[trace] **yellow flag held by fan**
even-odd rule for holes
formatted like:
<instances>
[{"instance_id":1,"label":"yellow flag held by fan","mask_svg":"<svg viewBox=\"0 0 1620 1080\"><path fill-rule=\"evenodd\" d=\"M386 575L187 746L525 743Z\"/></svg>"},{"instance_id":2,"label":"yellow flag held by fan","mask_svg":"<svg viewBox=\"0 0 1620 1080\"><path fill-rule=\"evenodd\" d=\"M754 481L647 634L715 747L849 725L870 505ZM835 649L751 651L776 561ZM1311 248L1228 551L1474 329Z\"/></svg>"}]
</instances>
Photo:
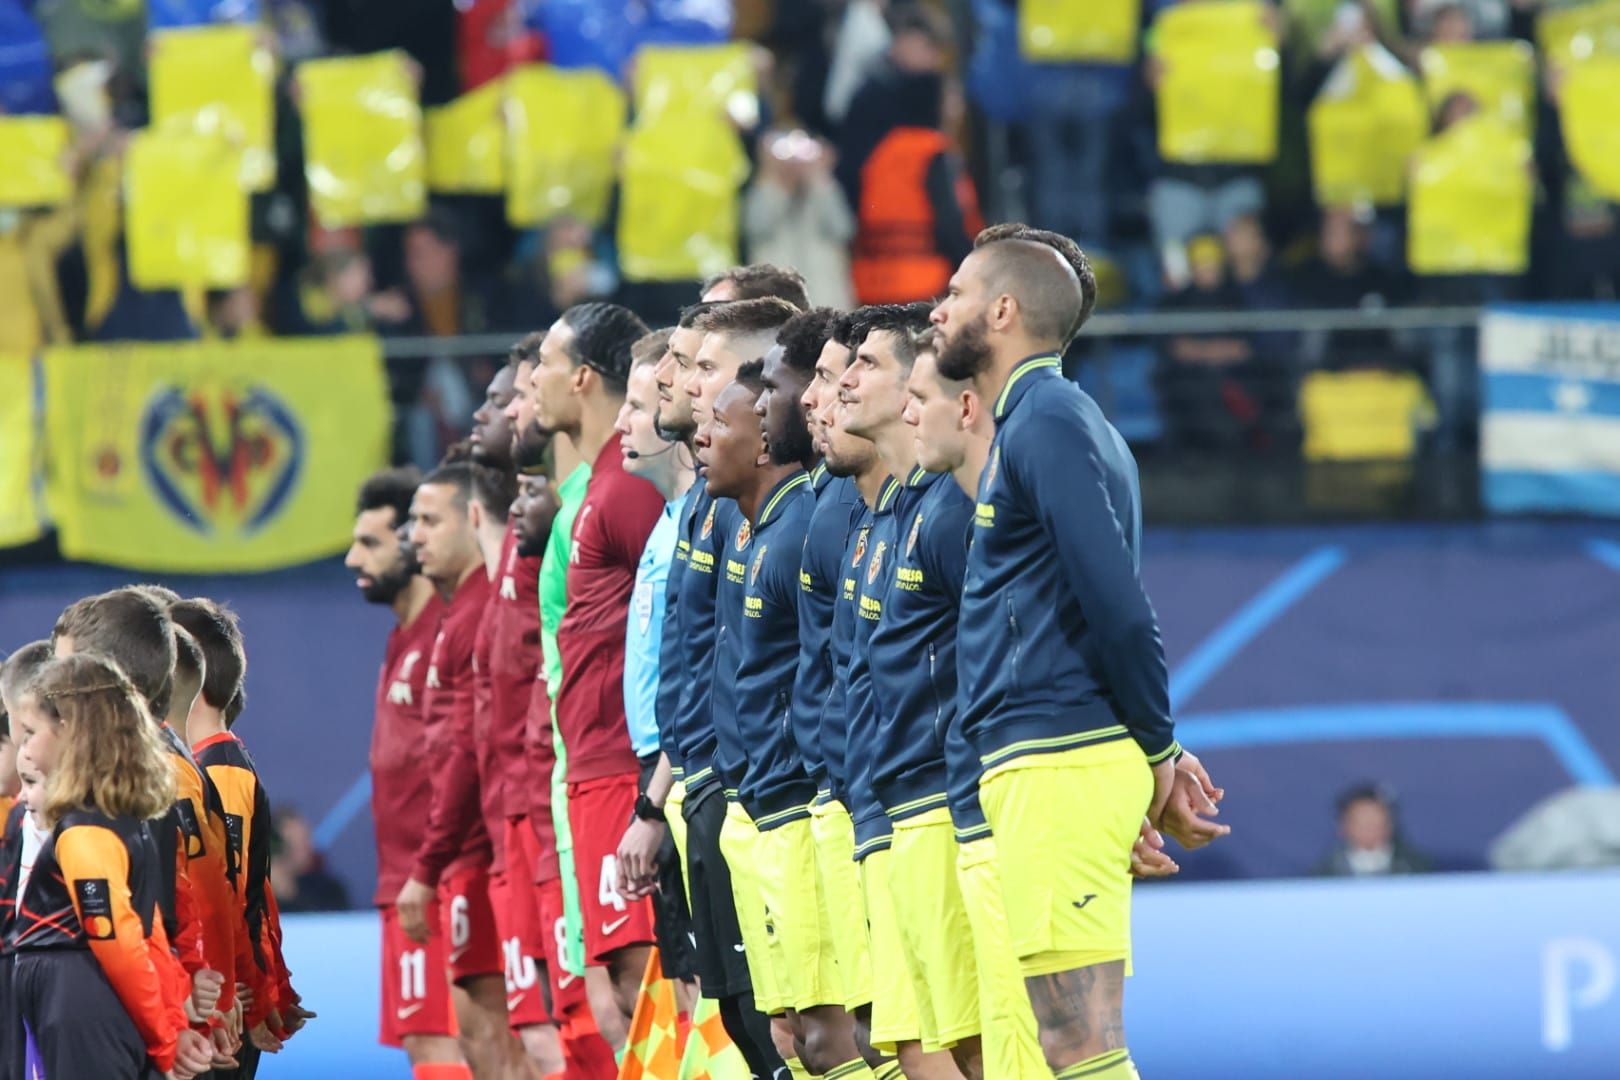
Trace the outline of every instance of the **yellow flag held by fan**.
<instances>
[{"instance_id":1,"label":"yellow flag held by fan","mask_svg":"<svg viewBox=\"0 0 1620 1080\"><path fill-rule=\"evenodd\" d=\"M149 67L152 125L161 129L219 136L241 151L241 180L251 191L267 191L275 182L274 121L275 60L257 28L245 25L216 25L159 31L151 36Z\"/></svg>"},{"instance_id":2,"label":"yellow flag held by fan","mask_svg":"<svg viewBox=\"0 0 1620 1080\"><path fill-rule=\"evenodd\" d=\"M634 59L634 79L637 127L650 127L669 121L704 120L730 117L734 122L750 125L759 115L757 80L749 45L737 43L711 46L645 46L638 50Z\"/></svg>"},{"instance_id":3,"label":"yellow flag held by fan","mask_svg":"<svg viewBox=\"0 0 1620 1080\"><path fill-rule=\"evenodd\" d=\"M504 80L494 79L442 107L428 109L425 113L425 130L428 186L435 191L461 193L488 194L500 192L504 184L505 136L502 113Z\"/></svg>"},{"instance_id":4,"label":"yellow flag held by fan","mask_svg":"<svg viewBox=\"0 0 1620 1080\"><path fill-rule=\"evenodd\" d=\"M71 136L66 121L56 116L0 116L0 192L0 207L28 207L56 205L70 197L72 188L65 161Z\"/></svg>"},{"instance_id":5,"label":"yellow flag held by fan","mask_svg":"<svg viewBox=\"0 0 1620 1080\"><path fill-rule=\"evenodd\" d=\"M1585 61L1601 57L1620 57L1620 0L1599 0L1583 5L1544 10L1537 20L1536 36L1538 45L1549 67L1556 71L1562 71Z\"/></svg>"},{"instance_id":6,"label":"yellow flag held by fan","mask_svg":"<svg viewBox=\"0 0 1620 1080\"><path fill-rule=\"evenodd\" d=\"M369 337L332 339L57 348L46 352L46 434L52 449L46 487L65 557L149 571L190 572L258 571L293 565L341 552L347 546L354 491L388 456L392 418L379 344Z\"/></svg>"},{"instance_id":7,"label":"yellow flag held by fan","mask_svg":"<svg viewBox=\"0 0 1620 1080\"><path fill-rule=\"evenodd\" d=\"M1437 112L1442 103L1454 93L1464 93L1477 100L1483 113L1494 117L1528 137L1533 134L1534 111L1536 90L1534 52L1528 43L1520 41L1452 43L1430 46L1421 53L1423 84L1431 110Z\"/></svg>"},{"instance_id":8,"label":"yellow flag held by fan","mask_svg":"<svg viewBox=\"0 0 1620 1080\"><path fill-rule=\"evenodd\" d=\"M1559 106L1563 133L1570 157L1577 171L1599 195L1611 201L1620 201L1620 123L1616 123L1616 108L1620 101L1620 57L1603 57L1584 62L1569 71L1561 90Z\"/></svg>"},{"instance_id":9,"label":"yellow flag held by fan","mask_svg":"<svg viewBox=\"0 0 1620 1080\"><path fill-rule=\"evenodd\" d=\"M312 206L321 225L329 229L374 223L407 221L419 217L425 209L425 157L417 86L404 52L390 51L363 56L308 61L299 65L297 75L304 125L305 165Z\"/></svg>"},{"instance_id":10,"label":"yellow flag held by fan","mask_svg":"<svg viewBox=\"0 0 1620 1080\"><path fill-rule=\"evenodd\" d=\"M1405 196L1411 157L1428 137L1429 119L1417 81L1390 53L1376 46L1368 46L1346 57L1330 77L1308 111L1307 123L1313 183L1317 201L1324 206L1348 206L1363 203L1384 206L1399 204Z\"/></svg>"},{"instance_id":11,"label":"yellow flag held by fan","mask_svg":"<svg viewBox=\"0 0 1620 1080\"><path fill-rule=\"evenodd\" d=\"M1140 0L1095 0L1082 4L1067 0L1019 0L1018 8L1020 45L1023 56L1034 62L1051 63L1081 62L1127 64L1135 60L1140 16Z\"/></svg>"},{"instance_id":12,"label":"yellow flag held by fan","mask_svg":"<svg viewBox=\"0 0 1620 1080\"><path fill-rule=\"evenodd\" d=\"M33 365L32 358L26 355L0 354L0 548L20 545L38 539L42 532L41 511L35 496L34 480L36 460Z\"/></svg>"},{"instance_id":13,"label":"yellow flag held by fan","mask_svg":"<svg viewBox=\"0 0 1620 1080\"><path fill-rule=\"evenodd\" d=\"M688 125L667 124L633 131L627 143L621 178L618 235L620 264L625 277L633 281L673 281L698 280L739 262L739 214L737 192L748 174L749 163L736 132L720 122Z\"/></svg>"},{"instance_id":14,"label":"yellow flag held by fan","mask_svg":"<svg viewBox=\"0 0 1620 1080\"><path fill-rule=\"evenodd\" d=\"M1527 268L1533 192L1530 145L1523 135L1492 118L1480 116L1461 121L1425 145L1417 156L1408 208L1408 261L1414 273L1426 275L1482 274L1519 274Z\"/></svg>"},{"instance_id":15,"label":"yellow flag held by fan","mask_svg":"<svg viewBox=\"0 0 1620 1080\"><path fill-rule=\"evenodd\" d=\"M509 73L506 80L507 176L506 214L509 223L522 227L542 224L560 215L570 215L597 226L605 221L618 166L618 158L625 132L627 100L615 82L598 69L562 69L541 65L525 65Z\"/></svg>"},{"instance_id":16,"label":"yellow flag held by fan","mask_svg":"<svg viewBox=\"0 0 1620 1080\"><path fill-rule=\"evenodd\" d=\"M247 283L249 272L249 197L240 182L242 152L220 136L147 128L132 135L125 166L125 224L131 281L139 288L234 287Z\"/></svg>"},{"instance_id":17,"label":"yellow flag held by fan","mask_svg":"<svg viewBox=\"0 0 1620 1080\"><path fill-rule=\"evenodd\" d=\"M1192 164L1219 163L1265 164L1276 158L1280 66L1277 36L1267 8L1255 0L1193 0L1166 9L1153 25L1154 52L1162 71L1157 89L1159 151L1166 161Z\"/></svg>"}]
</instances>

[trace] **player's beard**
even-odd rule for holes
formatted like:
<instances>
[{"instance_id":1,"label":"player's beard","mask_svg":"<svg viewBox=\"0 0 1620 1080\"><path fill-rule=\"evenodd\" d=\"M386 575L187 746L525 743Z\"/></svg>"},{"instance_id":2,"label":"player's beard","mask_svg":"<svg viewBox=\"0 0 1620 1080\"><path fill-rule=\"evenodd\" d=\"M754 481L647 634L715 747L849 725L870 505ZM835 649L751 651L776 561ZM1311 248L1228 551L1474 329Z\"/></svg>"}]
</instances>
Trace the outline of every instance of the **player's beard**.
<instances>
[{"instance_id":1,"label":"player's beard","mask_svg":"<svg viewBox=\"0 0 1620 1080\"><path fill-rule=\"evenodd\" d=\"M654 430L664 440L671 443L684 442L689 444L696 433L697 425L689 413L684 421L667 426L663 421L662 402L654 411Z\"/></svg>"},{"instance_id":2,"label":"player's beard","mask_svg":"<svg viewBox=\"0 0 1620 1080\"><path fill-rule=\"evenodd\" d=\"M518 432L514 438L511 459L517 470L528 471L544 467L551 440L551 433L546 432L536 423L530 423L528 430Z\"/></svg>"},{"instance_id":3,"label":"player's beard","mask_svg":"<svg viewBox=\"0 0 1620 1080\"><path fill-rule=\"evenodd\" d=\"M811 459L814 454L814 443L801 412L794 416L784 425L788 430L776 432L776 436L768 441L768 451L771 464L779 466L801 464Z\"/></svg>"},{"instance_id":4,"label":"player's beard","mask_svg":"<svg viewBox=\"0 0 1620 1080\"><path fill-rule=\"evenodd\" d=\"M411 578L420 572L412 550L402 547L400 558L385 573L375 576L370 584L361 588L363 597L370 603L387 605L392 604L401 592L409 585Z\"/></svg>"},{"instance_id":5,"label":"player's beard","mask_svg":"<svg viewBox=\"0 0 1620 1080\"><path fill-rule=\"evenodd\" d=\"M988 370L994 355L988 341L988 323L986 313L982 312L977 319L965 325L940 347L936 357L939 375L945 379L961 381L971 379Z\"/></svg>"}]
</instances>

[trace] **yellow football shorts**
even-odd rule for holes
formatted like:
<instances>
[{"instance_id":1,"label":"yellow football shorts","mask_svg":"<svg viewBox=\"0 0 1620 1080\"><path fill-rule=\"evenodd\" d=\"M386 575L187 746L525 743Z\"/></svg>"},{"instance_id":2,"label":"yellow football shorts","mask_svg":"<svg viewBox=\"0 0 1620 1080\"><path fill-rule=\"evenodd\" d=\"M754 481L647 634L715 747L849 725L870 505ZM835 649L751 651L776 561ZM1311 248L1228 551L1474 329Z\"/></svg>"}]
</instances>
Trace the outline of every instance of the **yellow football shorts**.
<instances>
[{"instance_id":1,"label":"yellow football shorts","mask_svg":"<svg viewBox=\"0 0 1620 1080\"><path fill-rule=\"evenodd\" d=\"M845 996L842 1005L851 1010L873 1002L872 977L865 901L857 865L853 860L854 842L852 819L841 802L833 800L812 805L811 815L818 902L821 906L820 919L830 930L830 938L839 973L839 984Z\"/></svg>"},{"instance_id":2,"label":"yellow football shorts","mask_svg":"<svg viewBox=\"0 0 1620 1080\"><path fill-rule=\"evenodd\" d=\"M896 912L904 960L917 1004L923 1050L942 1050L981 1032L977 963L971 925L956 874L958 846L948 808L941 807L894 823L888 880L890 899Z\"/></svg>"},{"instance_id":3,"label":"yellow football shorts","mask_svg":"<svg viewBox=\"0 0 1620 1080\"><path fill-rule=\"evenodd\" d=\"M978 988L982 1032L981 1049L985 1077L1042 1077L1047 1067L1038 1039L1038 1029L1018 962L1012 950L997 861L995 840L989 836L956 847L956 876L972 930L979 979Z\"/></svg>"},{"instance_id":4,"label":"yellow football shorts","mask_svg":"<svg viewBox=\"0 0 1620 1080\"><path fill-rule=\"evenodd\" d=\"M760 835L745 809L738 803L728 800L720 837L720 849L730 871L732 890L756 1005L763 1013L781 1013L789 1005L781 992L771 964L770 928L759 875Z\"/></svg>"},{"instance_id":5,"label":"yellow football shorts","mask_svg":"<svg viewBox=\"0 0 1620 1080\"><path fill-rule=\"evenodd\" d=\"M1130 958L1130 854L1152 795L1152 772L1135 740L1121 739L1065 751L1017 756L987 771L981 781L981 803L993 832L1012 945L1027 978Z\"/></svg>"},{"instance_id":6,"label":"yellow football shorts","mask_svg":"<svg viewBox=\"0 0 1620 1080\"><path fill-rule=\"evenodd\" d=\"M921 1040L922 1034L918 1005L906 964L899 923L890 892L891 850L886 849L870 853L859 865L867 913L873 994L869 1042L875 1048L894 1054L899 1043Z\"/></svg>"},{"instance_id":7,"label":"yellow football shorts","mask_svg":"<svg viewBox=\"0 0 1620 1080\"><path fill-rule=\"evenodd\" d=\"M763 896L774 934L770 937L771 963L780 990L790 1008L801 1009L827 1005L843 1006L846 999L832 942L833 929L826 917L827 906L820 898L815 863L815 842L808 816L759 833L759 875Z\"/></svg>"},{"instance_id":8,"label":"yellow football shorts","mask_svg":"<svg viewBox=\"0 0 1620 1080\"><path fill-rule=\"evenodd\" d=\"M691 906L690 886L686 882L686 824L682 815L685 795L684 781L678 779L673 781L664 805L664 811L670 834L678 855L683 889L686 895L689 911Z\"/></svg>"}]
</instances>

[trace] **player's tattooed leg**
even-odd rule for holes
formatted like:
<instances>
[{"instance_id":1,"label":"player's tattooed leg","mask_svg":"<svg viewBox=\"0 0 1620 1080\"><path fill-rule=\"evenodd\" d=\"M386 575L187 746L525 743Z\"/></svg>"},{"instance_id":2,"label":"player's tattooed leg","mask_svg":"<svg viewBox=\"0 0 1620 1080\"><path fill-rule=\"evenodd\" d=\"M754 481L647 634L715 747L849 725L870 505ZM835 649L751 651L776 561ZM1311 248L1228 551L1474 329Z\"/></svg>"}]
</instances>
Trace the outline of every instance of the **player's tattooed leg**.
<instances>
[{"instance_id":1,"label":"player's tattooed leg","mask_svg":"<svg viewBox=\"0 0 1620 1080\"><path fill-rule=\"evenodd\" d=\"M1124 1048L1123 1007L1124 961L1113 961L1053 974L1026 978L1026 986L1039 1028L1040 1040L1046 1060L1054 1071L1110 1051Z\"/></svg>"}]
</instances>

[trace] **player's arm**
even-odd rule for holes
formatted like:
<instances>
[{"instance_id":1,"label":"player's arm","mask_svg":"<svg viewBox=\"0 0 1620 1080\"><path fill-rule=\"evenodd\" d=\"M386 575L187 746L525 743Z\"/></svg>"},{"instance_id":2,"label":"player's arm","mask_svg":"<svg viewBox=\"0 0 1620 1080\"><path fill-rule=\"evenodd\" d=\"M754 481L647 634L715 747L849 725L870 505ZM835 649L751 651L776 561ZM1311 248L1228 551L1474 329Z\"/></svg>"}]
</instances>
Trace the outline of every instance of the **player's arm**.
<instances>
[{"instance_id":1,"label":"player's arm","mask_svg":"<svg viewBox=\"0 0 1620 1080\"><path fill-rule=\"evenodd\" d=\"M667 827L665 821L658 817L647 819L637 813L627 827L617 850L618 887L621 894L633 899L650 894L656 888L657 868L657 855ZM643 795L651 806L661 813L673 783L672 769L667 754L661 752Z\"/></svg>"},{"instance_id":2,"label":"player's arm","mask_svg":"<svg viewBox=\"0 0 1620 1080\"><path fill-rule=\"evenodd\" d=\"M56 858L90 948L142 1038L149 1056L164 1073L174 1068L179 1032L187 1027L186 1017L179 1005L168 1000L163 977L153 963L142 921L133 907L129 884L130 865L127 848L116 834L100 826L82 825L62 830L55 840Z\"/></svg>"},{"instance_id":3,"label":"player's arm","mask_svg":"<svg viewBox=\"0 0 1620 1080\"><path fill-rule=\"evenodd\" d=\"M456 670L440 673L446 681L441 691L449 709L440 729L437 766L434 771L428 822L411 875L412 881L431 888L437 885L443 872L462 851L467 834L473 828L479 813L478 775L473 733L474 685L471 665L458 663Z\"/></svg>"},{"instance_id":4,"label":"player's arm","mask_svg":"<svg viewBox=\"0 0 1620 1080\"><path fill-rule=\"evenodd\" d=\"M1090 445L1076 445L1073 428L1038 410L1034 410L1019 442L1017 458L1007 463L1031 500L1066 581L1081 607L1096 646L1095 653L1124 725L1154 765L1174 757L1178 750L1170 714L1167 672L1157 617L1140 581L1136 565L1108 492L1105 471L1098 449ZM1051 446L1074 446L1074 452L1053 456Z\"/></svg>"}]
</instances>

